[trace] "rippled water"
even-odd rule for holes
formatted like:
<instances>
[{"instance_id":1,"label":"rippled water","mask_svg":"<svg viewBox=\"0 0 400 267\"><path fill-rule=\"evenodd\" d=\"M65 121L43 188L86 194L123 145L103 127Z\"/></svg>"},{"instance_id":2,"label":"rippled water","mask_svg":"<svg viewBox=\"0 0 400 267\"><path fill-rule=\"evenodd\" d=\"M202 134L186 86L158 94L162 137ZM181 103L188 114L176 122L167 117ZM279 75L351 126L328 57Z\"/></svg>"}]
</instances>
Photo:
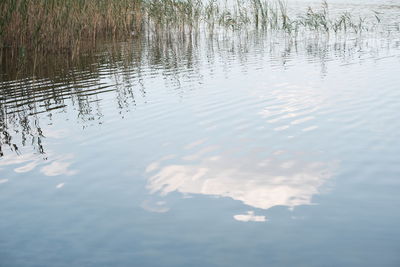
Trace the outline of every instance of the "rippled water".
<instances>
[{"instance_id":1,"label":"rippled water","mask_svg":"<svg viewBox=\"0 0 400 267\"><path fill-rule=\"evenodd\" d=\"M397 117L400 107L400 35L390 27L391 31L361 36L303 36L293 39L279 33L264 35L255 33L168 41L151 38L116 44L104 44L95 51L70 61L62 57L40 58L17 65L4 56L1 69L0 118L0 266L400 266L400 215L398 211L400 203L400 122ZM394 26L399 12L394 10L386 19Z\"/></svg>"}]
</instances>

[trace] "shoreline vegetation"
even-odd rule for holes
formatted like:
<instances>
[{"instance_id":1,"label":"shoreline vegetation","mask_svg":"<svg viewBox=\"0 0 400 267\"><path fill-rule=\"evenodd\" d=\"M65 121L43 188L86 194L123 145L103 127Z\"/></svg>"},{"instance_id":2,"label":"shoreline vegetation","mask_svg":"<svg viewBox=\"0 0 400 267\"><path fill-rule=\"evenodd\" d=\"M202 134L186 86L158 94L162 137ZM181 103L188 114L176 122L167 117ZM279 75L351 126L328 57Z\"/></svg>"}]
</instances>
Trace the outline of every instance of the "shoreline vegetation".
<instances>
[{"instance_id":1,"label":"shoreline vegetation","mask_svg":"<svg viewBox=\"0 0 400 267\"><path fill-rule=\"evenodd\" d=\"M280 0L238 0L230 5L213 0L206 2L199 0L53 0L3 0L0 4L0 44L1 50L12 49L23 55L28 51L40 52L77 54L82 42L95 44L99 39L135 38L139 36L152 34L163 35L193 35L202 32L212 35L222 30L235 31L249 30L270 31L281 31L294 36L303 31L331 34L336 34L342 32L351 32L358 33L371 30L381 21L377 14L372 15L373 23L367 23L365 18L352 16L348 11L330 17L328 4L325 0L317 10L309 7L297 15L289 15L287 4Z\"/></svg>"}]
</instances>

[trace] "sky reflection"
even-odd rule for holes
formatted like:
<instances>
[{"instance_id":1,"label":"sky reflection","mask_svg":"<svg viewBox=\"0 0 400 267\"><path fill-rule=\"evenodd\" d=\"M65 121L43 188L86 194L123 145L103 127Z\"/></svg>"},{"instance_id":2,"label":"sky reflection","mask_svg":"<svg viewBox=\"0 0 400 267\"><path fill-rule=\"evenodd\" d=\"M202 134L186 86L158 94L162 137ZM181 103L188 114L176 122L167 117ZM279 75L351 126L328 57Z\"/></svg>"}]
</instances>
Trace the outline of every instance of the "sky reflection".
<instances>
[{"instance_id":1,"label":"sky reflection","mask_svg":"<svg viewBox=\"0 0 400 267\"><path fill-rule=\"evenodd\" d=\"M235 220L245 222L251 222L249 221L256 222L264 222L267 220L265 216L259 216L254 214L254 211L248 211L247 214L241 214L235 215L233 216Z\"/></svg>"},{"instance_id":2,"label":"sky reflection","mask_svg":"<svg viewBox=\"0 0 400 267\"><path fill-rule=\"evenodd\" d=\"M73 154L67 154L55 155L50 151L47 155L49 158L45 160L40 156L34 153L18 155L19 154L10 154L5 157L4 156L0 162L0 170L4 167L12 166L15 173L27 173L32 171L41 166L40 171L43 175L48 176L58 176L62 175L71 176L76 174L77 170L70 169L76 155Z\"/></svg>"},{"instance_id":3,"label":"sky reflection","mask_svg":"<svg viewBox=\"0 0 400 267\"><path fill-rule=\"evenodd\" d=\"M199 148L199 152L183 156L177 164L164 164L162 160L149 164L146 170L149 174L147 188L151 194L157 194L165 196L173 192L179 192L185 195L196 194L231 198L251 207L266 210L275 206L286 206L291 209L300 205L311 205L313 196L320 193L320 187L332 176L335 163L331 162L309 161L303 159L297 154L285 152L273 153L265 158L251 154L238 156L228 154L212 155L205 155L203 151L211 151L211 147ZM245 214L234 215L235 219L241 221L266 221L265 216L256 216L252 210Z\"/></svg>"}]
</instances>

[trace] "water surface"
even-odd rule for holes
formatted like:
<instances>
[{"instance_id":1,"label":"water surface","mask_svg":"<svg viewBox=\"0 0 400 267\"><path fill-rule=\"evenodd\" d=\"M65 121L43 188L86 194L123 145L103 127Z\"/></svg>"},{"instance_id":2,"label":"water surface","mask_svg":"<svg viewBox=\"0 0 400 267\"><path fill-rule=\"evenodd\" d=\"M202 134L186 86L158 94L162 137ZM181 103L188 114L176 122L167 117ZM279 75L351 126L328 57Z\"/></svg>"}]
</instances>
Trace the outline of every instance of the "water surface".
<instances>
[{"instance_id":1,"label":"water surface","mask_svg":"<svg viewBox=\"0 0 400 267\"><path fill-rule=\"evenodd\" d=\"M104 43L99 48L71 61L63 57L41 58L18 67L4 56L1 70L0 119L0 266L400 266L399 183L400 123L398 119L400 92L400 35L392 27L400 13L394 10L386 19L390 21L387 32L338 36L306 35L294 39L280 33L268 34L245 32L238 34L170 40L151 38L116 44ZM384 6L397 4L392 1L378 1Z\"/></svg>"}]
</instances>

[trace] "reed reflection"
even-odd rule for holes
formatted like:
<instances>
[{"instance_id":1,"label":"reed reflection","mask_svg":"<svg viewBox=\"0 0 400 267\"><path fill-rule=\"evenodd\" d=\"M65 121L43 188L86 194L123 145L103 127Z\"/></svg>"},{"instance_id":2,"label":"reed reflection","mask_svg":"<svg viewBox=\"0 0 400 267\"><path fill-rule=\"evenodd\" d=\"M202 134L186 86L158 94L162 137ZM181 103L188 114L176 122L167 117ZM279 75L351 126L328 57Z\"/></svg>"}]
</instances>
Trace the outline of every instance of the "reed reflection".
<instances>
[{"instance_id":1,"label":"reed reflection","mask_svg":"<svg viewBox=\"0 0 400 267\"><path fill-rule=\"evenodd\" d=\"M175 90L169 91L179 97L186 92L200 87L205 80L213 77L214 73L225 73L228 77L231 70L238 67L244 72L265 68L282 70L296 64L303 64L304 60L311 64L320 63L322 76L328 72L328 61L339 60L345 63L360 62L367 58L378 58L383 53L399 47L400 43L382 39L372 42L368 39L352 38L329 38L318 36L304 36L300 38L289 37L282 34L267 35L257 32L244 32L238 33L226 33L205 38L201 36L150 36L130 42L113 44L106 43L95 49L83 50L80 57L37 55L33 58L26 58L19 55L3 52L1 57L0 94L0 156L4 156L5 152L20 153L20 146L30 146L40 154L46 154L45 139L47 135L40 124L44 117L50 118L68 113L75 113L76 123L82 124L83 128L102 122L103 114L102 107L104 98L115 102L120 111L129 112L138 105L147 104L148 90L154 90L154 83Z\"/></svg>"}]
</instances>

